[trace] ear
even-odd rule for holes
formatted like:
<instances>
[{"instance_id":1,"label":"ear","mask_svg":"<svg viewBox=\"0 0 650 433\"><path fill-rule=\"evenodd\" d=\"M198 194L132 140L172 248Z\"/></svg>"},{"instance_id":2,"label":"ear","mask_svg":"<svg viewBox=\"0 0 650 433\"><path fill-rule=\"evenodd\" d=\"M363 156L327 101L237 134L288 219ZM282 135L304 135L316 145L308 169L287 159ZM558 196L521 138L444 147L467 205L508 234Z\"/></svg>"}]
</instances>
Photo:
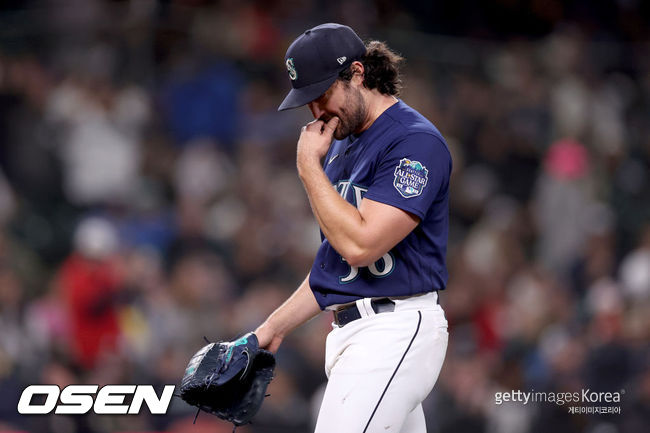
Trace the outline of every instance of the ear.
<instances>
[{"instance_id":1,"label":"ear","mask_svg":"<svg viewBox=\"0 0 650 433\"><path fill-rule=\"evenodd\" d=\"M351 81L357 85L362 85L364 81L364 76L365 70L364 66L361 62L357 61L353 61L351 65L351 69L353 74Z\"/></svg>"}]
</instances>

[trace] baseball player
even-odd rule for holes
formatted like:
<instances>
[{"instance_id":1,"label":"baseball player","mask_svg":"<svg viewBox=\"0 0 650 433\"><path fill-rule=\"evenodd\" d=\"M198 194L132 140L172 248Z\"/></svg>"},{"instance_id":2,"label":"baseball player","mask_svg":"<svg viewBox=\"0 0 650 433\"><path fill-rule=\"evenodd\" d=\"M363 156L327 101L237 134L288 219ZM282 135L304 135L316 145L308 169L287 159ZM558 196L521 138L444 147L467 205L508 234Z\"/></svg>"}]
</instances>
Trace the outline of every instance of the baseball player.
<instances>
[{"instance_id":1,"label":"baseball player","mask_svg":"<svg viewBox=\"0 0 650 433\"><path fill-rule=\"evenodd\" d=\"M255 331L261 346L275 352L288 333L323 310L333 311L333 329L327 336L325 366L328 382L316 425L316 433L403 432L427 432L421 403L432 389L441 369L448 342L447 322L438 301L438 293L445 288L447 280L445 259L448 230L448 198L451 158L445 140L433 124L396 97L400 87L398 64L402 59L383 43L374 40L365 45L350 27L329 23L304 31L288 48L285 61L292 88L278 109L284 110L307 105L316 119L303 127L297 145L297 169L320 227L322 241L310 273L290 298Z\"/></svg>"}]
</instances>

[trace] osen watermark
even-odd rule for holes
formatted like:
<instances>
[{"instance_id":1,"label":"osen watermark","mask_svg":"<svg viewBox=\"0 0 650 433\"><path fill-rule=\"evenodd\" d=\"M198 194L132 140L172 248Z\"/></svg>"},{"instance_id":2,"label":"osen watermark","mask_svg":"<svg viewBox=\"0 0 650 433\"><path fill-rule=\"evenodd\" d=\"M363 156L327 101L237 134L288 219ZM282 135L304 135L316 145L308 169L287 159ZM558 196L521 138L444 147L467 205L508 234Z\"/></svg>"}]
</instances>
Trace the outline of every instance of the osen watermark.
<instances>
[{"instance_id":1,"label":"osen watermark","mask_svg":"<svg viewBox=\"0 0 650 433\"><path fill-rule=\"evenodd\" d=\"M18 412L25 415L50 414L53 410L55 414L78 415L91 412L102 415L134 415L139 414L143 406L147 406L151 414L166 414L174 393L175 385L165 385L159 397L152 385L104 385L100 390L99 385L69 385L62 389L56 385L29 385L23 392L18 403ZM129 404L125 404L126 397L133 395Z\"/></svg>"}]
</instances>

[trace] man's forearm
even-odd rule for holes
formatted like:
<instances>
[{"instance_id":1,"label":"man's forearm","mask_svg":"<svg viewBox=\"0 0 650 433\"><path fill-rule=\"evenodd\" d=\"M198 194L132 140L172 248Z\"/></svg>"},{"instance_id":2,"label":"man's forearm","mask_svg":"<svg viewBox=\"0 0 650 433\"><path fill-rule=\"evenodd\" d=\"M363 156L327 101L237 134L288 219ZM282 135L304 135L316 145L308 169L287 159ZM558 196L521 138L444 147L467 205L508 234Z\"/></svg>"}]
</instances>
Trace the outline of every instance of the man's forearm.
<instances>
[{"instance_id":1,"label":"man's forearm","mask_svg":"<svg viewBox=\"0 0 650 433\"><path fill-rule=\"evenodd\" d=\"M318 314L321 310L309 286L309 277L307 277L294 293L270 316L268 320L280 336L285 336L299 326Z\"/></svg>"},{"instance_id":2,"label":"man's forearm","mask_svg":"<svg viewBox=\"0 0 650 433\"><path fill-rule=\"evenodd\" d=\"M358 209L343 199L333 187L318 162L311 162L305 162L299 166L299 174L306 191L314 214L323 233L333 247L347 260L352 261L364 251L364 221Z\"/></svg>"},{"instance_id":3,"label":"man's forearm","mask_svg":"<svg viewBox=\"0 0 650 433\"><path fill-rule=\"evenodd\" d=\"M260 346L267 348L273 352L277 350L284 337L299 326L317 315L321 310L313 294L309 285L309 274L295 292L278 308L271 314L263 324L258 327L255 333L260 341Z\"/></svg>"}]
</instances>

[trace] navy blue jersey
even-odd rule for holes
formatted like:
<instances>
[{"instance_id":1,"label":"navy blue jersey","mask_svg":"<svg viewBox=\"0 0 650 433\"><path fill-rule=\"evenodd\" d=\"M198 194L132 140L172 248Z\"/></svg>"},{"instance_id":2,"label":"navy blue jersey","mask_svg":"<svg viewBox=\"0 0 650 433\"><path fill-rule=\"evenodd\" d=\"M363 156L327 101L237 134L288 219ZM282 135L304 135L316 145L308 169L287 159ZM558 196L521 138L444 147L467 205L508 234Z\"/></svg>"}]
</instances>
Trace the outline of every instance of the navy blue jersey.
<instances>
[{"instance_id":1,"label":"navy blue jersey","mask_svg":"<svg viewBox=\"0 0 650 433\"><path fill-rule=\"evenodd\" d=\"M321 233L322 242L312 267L309 283L321 308L336 304L348 303L365 297L404 296L445 289L448 276L445 261L448 232L448 204L449 182L452 165L450 154L444 139L435 126L420 114L400 100L381 114L369 128L357 137L351 136L343 140L333 142L324 161L324 171L336 189L345 200L359 208L363 197L393 206L418 216L421 221L415 229L373 265L361 268L351 267Z\"/></svg>"}]
</instances>

